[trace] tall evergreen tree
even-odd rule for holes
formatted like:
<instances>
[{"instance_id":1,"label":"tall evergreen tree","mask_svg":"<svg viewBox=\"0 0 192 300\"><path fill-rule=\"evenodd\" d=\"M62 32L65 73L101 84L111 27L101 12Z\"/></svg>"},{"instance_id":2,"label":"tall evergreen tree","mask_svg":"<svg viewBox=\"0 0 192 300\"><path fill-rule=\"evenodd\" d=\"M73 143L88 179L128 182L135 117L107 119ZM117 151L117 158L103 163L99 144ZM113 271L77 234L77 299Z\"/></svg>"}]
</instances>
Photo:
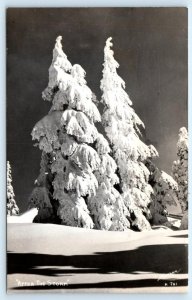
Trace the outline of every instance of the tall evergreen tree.
<instances>
[{"instance_id":1,"label":"tall evergreen tree","mask_svg":"<svg viewBox=\"0 0 192 300\"><path fill-rule=\"evenodd\" d=\"M15 200L15 196L12 184L12 177L11 166L9 161L7 161L7 214L8 216L17 215L19 214L19 209L17 205Z\"/></svg>"},{"instance_id":2,"label":"tall evergreen tree","mask_svg":"<svg viewBox=\"0 0 192 300\"><path fill-rule=\"evenodd\" d=\"M107 143L98 132L95 126L95 122L100 122L100 114L95 104L95 96L86 84L85 76L85 72L81 66L76 63L73 67L62 50L61 37L58 37L53 52L53 58L52 63L49 69L49 81L48 86L43 93L43 99L52 102L52 106L47 116L46 116L36 124L32 132L33 139L38 141L38 145L41 150L49 156L48 168L51 172L53 177L47 187L47 178L43 182L40 190L43 195L43 205L47 207L47 211L52 214L50 205L55 206L50 202L50 197L59 202L57 212L63 224L74 226L112 230L112 229L119 230L126 228L126 219L123 214L115 211L116 206L121 208L124 213L123 201L117 191L115 197L113 194L115 193L112 187L116 179L114 174L116 166L112 159L108 154L109 151ZM107 184L105 187L107 179L102 182L98 180L105 170L108 170L109 175L114 178L109 180L111 185L107 198L106 193ZM101 197L105 192L105 199L100 200L96 195L98 188L98 181L103 189L103 193L99 187ZM110 215L110 221L104 219ZM115 207L111 210L111 202ZM44 168L41 173L46 174ZM122 219L117 222L117 218ZM52 194L50 192L52 185ZM42 202L37 200L38 203Z\"/></svg>"},{"instance_id":3,"label":"tall evergreen tree","mask_svg":"<svg viewBox=\"0 0 192 300\"><path fill-rule=\"evenodd\" d=\"M101 81L102 98L102 102L104 105L104 111L102 119L106 134L112 148L112 153L117 165L120 178L120 186L125 205L128 209L130 214L129 218L131 227L139 230L150 229L150 225L148 219L151 217L149 207L151 200L151 195L153 191L152 187L148 184L149 171L145 165L145 161L150 157L152 148L150 148L142 142L139 136L140 132L139 127L144 125L132 107L132 102L125 90L125 83L117 73L118 63L114 58L114 54L110 47L113 45L110 38L108 37L104 51L103 77Z\"/></svg>"},{"instance_id":4,"label":"tall evergreen tree","mask_svg":"<svg viewBox=\"0 0 192 300\"><path fill-rule=\"evenodd\" d=\"M180 203L181 208L184 215L182 222L182 227L186 229L188 226L188 133L186 128L182 127L179 131L179 137L177 145L177 159L173 164L172 171L173 169L173 175L175 179L178 184L178 192L177 194L179 203Z\"/></svg>"}]
</instances>

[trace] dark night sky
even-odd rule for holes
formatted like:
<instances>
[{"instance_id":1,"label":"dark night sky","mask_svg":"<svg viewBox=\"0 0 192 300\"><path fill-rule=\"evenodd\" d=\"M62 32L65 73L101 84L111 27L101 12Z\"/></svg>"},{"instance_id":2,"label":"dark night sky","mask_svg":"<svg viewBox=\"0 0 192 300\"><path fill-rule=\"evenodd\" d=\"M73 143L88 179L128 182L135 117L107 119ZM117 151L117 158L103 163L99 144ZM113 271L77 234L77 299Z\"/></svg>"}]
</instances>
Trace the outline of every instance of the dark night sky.
<instances>
[{"instance_id":1,"label":"dark night sky","mask_svg":"<svg viewBox=\"0 0 192 300\"><path fill-rule=\"evenodd\" d=\"M103 52L105 41L109 36L113 37L115 56L120 65L118 73L126 81L126 90L133 102L134 108L146 126L144 137L147 143L151 143L159 150L160 157L157 162L158 166L170 174L172 163L176 156L176 146L179 127L187 126L187 10L183 8L110 8L68 9L64 8L50 9L43 8L17 9L10 8L7 12L7 158L12 163L13 183L17 202L22 212L27 206L27 200L32 190L34 181L38 175L40 159L40 150L34 147L30 136L33 126L49 111L49 103L44 102L41 98L41 93L48 83L48 69L51 63L53 46L58 35L63 35L63 49L72 64L79 63L87 73L87 83L100 99L99 85L102 74Z\"/></svg>"}]
</instances>

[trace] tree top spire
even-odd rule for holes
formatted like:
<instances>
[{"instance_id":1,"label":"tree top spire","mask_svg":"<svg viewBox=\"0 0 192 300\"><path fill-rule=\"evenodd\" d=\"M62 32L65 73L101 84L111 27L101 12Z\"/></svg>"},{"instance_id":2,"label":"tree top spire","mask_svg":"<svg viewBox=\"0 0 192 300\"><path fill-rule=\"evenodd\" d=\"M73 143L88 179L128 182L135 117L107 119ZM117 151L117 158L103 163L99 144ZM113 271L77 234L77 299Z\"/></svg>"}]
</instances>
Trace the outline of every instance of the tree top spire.
<instances>
[{"instance_id":1,"label":"tree top spire","mask_svg":"<svg viewBox=\"0 0 192 300\"><path fill-rule=\"evenodd\" d=\"M185 127L181 127L179 130L179 137L182 138L183 136L186 137L188 136L188 133L186 128Z\"/></svg>"},{"instance_id":2,"label":"tree top spire","mask_svg":"<svg viewBox=\"0 0 192 300\"><path fill-rule=\"evenodd\" d=\"M106 45L104 51L105 55L112 56L113 58L114 52L111 48L113 45L112 41L112 37L109 37L106 41Z\"/></svg>"},{"instance_id":3,"label":"tree top spire","mask_svg":"<svg viewBox=\"0 0 192 300\"><path fill-rule=\"evenodd\" d=\"M58 36L56 39L55 48L54 46L53 53L53 62L56 62L57 60L57 62L60 66L61 62L58 62L58 56L59 57L66 59L67 59L67 57L65 53L64 53L62 48L63 48L61 41L62 41L62 36ZM71 64L70 63L70 67L69 69L71 68Z\"/></svg>"},{"instance_id":4,"label":"tree top spire","mask_svg":"<svg viewBox=\"0 0 192 300\"><path fill-rule=\"evenodd\" d=\"M62 36L58 36L56 39L56 42L55 47L62 49L62 45L61 40L62 42Z\"/></svg>"},{"instance_id":5,"label":"tree top spire","mask_svg":"<svg viewBox=\"0 0 192 300\"><path fill-rule=\"evenodd\" d=\"M109 49L110 48L113 46L112 40L112 37L109 37L106 41L106 45Z\"/></svg>"}]
</instances>

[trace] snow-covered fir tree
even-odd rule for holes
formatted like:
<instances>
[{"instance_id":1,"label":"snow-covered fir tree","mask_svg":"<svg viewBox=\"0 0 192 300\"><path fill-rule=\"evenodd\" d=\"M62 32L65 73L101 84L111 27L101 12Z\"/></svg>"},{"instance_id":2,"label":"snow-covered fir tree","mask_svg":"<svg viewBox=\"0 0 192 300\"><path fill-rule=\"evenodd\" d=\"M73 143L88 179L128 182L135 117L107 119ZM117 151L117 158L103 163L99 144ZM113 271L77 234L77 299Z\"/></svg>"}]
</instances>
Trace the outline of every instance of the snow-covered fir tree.
<instances>
[{"instance_id":1,"label":"snow-covered fir tree","mask_svg":"<svg viewBox=\"0 0 192 300\"><path fill-rule=\"evenodd\" d=\"M178 184L178 193L177 191L178 200L180 204L184 216L182 222L180 223L184 225L181 227L183 227L187 228L188 212L188 133L186 128L182 127L179 131L179 137L177 145L177 159L178 160L174 161L172 169L174 178Z\"/></svg>"},{"instance_id":2,"label":"snow-covered fir tree","mask_svg":"<svg viewBox=\"0 0 192 300\"><path fill-rule=\"evenodd\" d=\"M116 162L120 179L120 187L124 201L124 203L130 214L129 219L131 227L140 230L150 229L150 224L148 220L151 218L149 207L153 191L152 187L148 183L149 171L145 165L145 161L152 155L151 151L157 151L152 147L148 147L140 138L140 132L139 127L144 125L132 107L132 102L125 90L125 83L117 73L118 63L114 58L114 54L111 48L112 45L111 38L108 37L104 51L103 77L101 81L102 99L101 101L104 105L104 112L102 118L102 122L111 147L112 147L112 155Z\"/></svg>"},{"instance_id":3,"label":"snow-covered fir tree","mask_svg":"<svg viewBox=\"0 0 192 300\"><path fill-rule=\"evenodd\" d=\"M121 195L112 187L118 179L115 173L116 165L112 158L108 154L110 150L107 142L98 132L94 124L101 120L99 111L94 103L95 96L86 84L85 76L85 72L81 66L76 63L73 67L62 50L61 37L58 37L53 52L53 58L52 63L49 69L49 81L48 86L44 91L42 95L44 100L52 102L52 106L48 114L33 127L32 136L33 140L37 140L39 148L50 157L48 167L51 171L53 178L51 179L52 193L50 193L50 179L48 188L44 181L36 179L40 183L35 197L39 199L39 191L42 199L43 206L52 214L51 210L54 206L52 199L59 203L57 211L63 225L112 230L121 230L127 228L127 220L125 216L126 209L123 204ZM47 183L47 177L43 174L48 173L43 167L41 172Z\"/></svg>"},{"instance_id":4,"label":"snow-covered fir tree","mask_svg":"<svg viewBox=\"0 0 192 300\"><path fill-rule=\"evenodd\" d=\"M150 209L152 217L150 221L151 225L164 225L171 226L168 221L167 217L168 213L167 208L168 205L176 205L176 194L178 187L178 186L175 180L169 175L165 172L159 169L151 159L147 159L146 165L150 172L149 181L149 182L152 187L154 192L152 196L152 201L150 205Z\"/></svg>"},{"instance_id":5,"label":"snow-covered fir tree","mask_svg":"<svg viewBox=\"0 0 192 300\"><path fill-rule=\"evenodd\" d=\"M19 214L19 209L17 205L15 200L15 196L12 184L12 177L11 166L9 161L7 161L7 214L8 216L17 215Z\"/></svg>"}]
</instances>

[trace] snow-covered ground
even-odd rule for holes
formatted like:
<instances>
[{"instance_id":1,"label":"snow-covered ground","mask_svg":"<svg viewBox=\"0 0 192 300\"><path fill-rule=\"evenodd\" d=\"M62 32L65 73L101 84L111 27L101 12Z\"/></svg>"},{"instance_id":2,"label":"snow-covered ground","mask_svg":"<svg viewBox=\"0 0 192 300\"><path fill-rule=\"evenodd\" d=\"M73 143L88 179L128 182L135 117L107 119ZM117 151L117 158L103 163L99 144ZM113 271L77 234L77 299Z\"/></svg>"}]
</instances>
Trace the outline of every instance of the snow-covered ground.
<instances>
[{"instance_id":1,"label":"snow-covered ground","mask_svg":"<svg viewBox=\"0 0 192 300\"><path fill-rule=\"evenodd\" d=\"M7 219L7 223L32 223L34 219L38 212L38 209L37 208L33 208L29 210L22 214L18 215L10 216L8 214Z\"/></svg>"},{"instance_id":2,"label":"snow-covered ground","mask_svg":"<svg viewBox=\"0 0 192 300\"><path fill-rule=\"evenodd\" d=\"M187 279L187 255L188 231L176 231L160 229L143 232L142 233L129 231L125 232L112 232L91 230L48 224L8 224L7 232L8 262L8 292L27 292L31 291L35 292L46 291L53 292L57 291L62 292L78 291L113 292L182 292L186 291Z\"/></svg>"}]
</instances>

